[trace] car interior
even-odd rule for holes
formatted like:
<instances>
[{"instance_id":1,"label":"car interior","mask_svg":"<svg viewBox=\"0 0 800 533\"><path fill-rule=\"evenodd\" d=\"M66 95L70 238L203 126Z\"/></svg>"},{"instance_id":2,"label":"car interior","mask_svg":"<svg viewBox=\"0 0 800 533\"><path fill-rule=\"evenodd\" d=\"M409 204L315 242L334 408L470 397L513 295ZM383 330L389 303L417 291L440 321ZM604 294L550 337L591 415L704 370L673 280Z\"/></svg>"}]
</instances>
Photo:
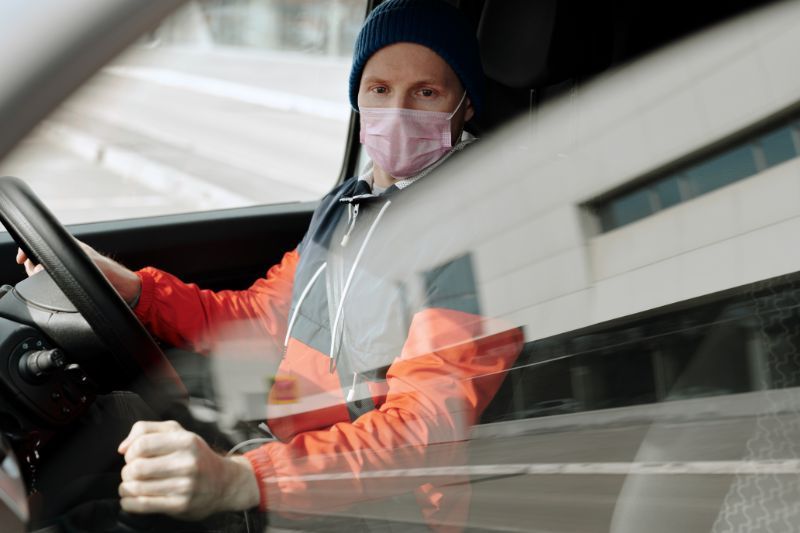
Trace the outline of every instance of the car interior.
<instances>
[{"instance_id":1,"label":"car interior","mask_svg":"<svg viewBox=\"0 0 800 533\"><path fill-rule=\"evenodd\" d=\"M534 113L537 107L604 72L691 32L766 2L738 0L721 6L675 3L642 6L639 2L617 1L584 3L569 1L528 2L521 0L462 0L454 2L473 20L479 40L487 79L487 111L481 121L471 125L474 131L489 134L513 117ZM211 289L234 289L246 287L301 240L315 203L307 203L277 205L114 222L77 225L70 228L72 234L99 250L110 254L132 269L154 264L184 279ZM330 169L341 181L355 174L358 160L358 122L353 116L341 169ZM24 272L12 261L0 265L0 272L7 283L13 284L24 278ZM0 243L0 251L11 258L16 248L7 234ZM227 252L223 257L212 252L225 242ZM372 1L369 10L379 3Z\"/></svg>"},{"instance_id":2,"label":"car interior","mask_svg":"<svg viewBox=\"0 0 800 533\"><path fill-rule=\"evenodd\" d=\"M768 2L759 0L734 0L725 3L658 2L644 3L631 0L580 2L576 0L452 0L467 16L476 29L487 79L487 112L468 126L477 136L490 136L513 118L523 115L534 117L538 109L553 100L568 98L569 94L596 78L694 31ZM207 289L244 289L302 240L316 202L301 202L82 224L68 226L69 233L134 270L150 264ZM77 269L85 276L84 287L101 292L107 290L23 186L4 186L0 191L0 206L27 203L19 215L3 218L10 233L0 233L0 277L5 285L0 290L4 295L17 285L17 290L31 294L31 301L45 302L54 308L69 307L59 296L51 301L52 285L25 285L25 271L14 262L18 239L36 248L28 247L29 254L46 262L48 250L52 261L66 253L69 257L61 266L69 271ZM160 346L172 360L191 396L208 395L209 383L197 377L207 363L202 356ZM331 179L338 183L357 173L360 154L357 114L352 113L341 168L330 168ZM507 381L484 416L484 423L508 418L515 407L514 388ZM30 450L25 443L39 438L30 424L21 424L6 414L0 420L4 434L15 436L15 446ZM102 334L102 317L111 314L119 302L102 303L94 309L91 303L78 311L100 315L89 324L105 346L115 345L114 333ZM133 351L129 357L158 357L142 335L144 329L131 334L120 350ZM66 343L72 346L88 346L87 351L94 353L103 349L93 345L86 327L66 324L62 328L84 328L80 333L65 333ZM26 308L12 308L9 299L0 299L2 315L37 321ZM52 350L45 340L7 332L17 344L42 341L41 350ZM88 483L75 493L88 500L103 485ZM82 371L74 369L78 385L75 394L88 394L91 402L92 388L81 389ZM565 407L558 403L539 405L539 413L554 412ZM18 382L15 387L39 387L38 377ZM93 372L109 376L114 371L87 367L89 382ZM208 428L208 439L224 439L224 436ZM155 391L138 391L149 400L159 395ZM535 357L542 347L531 348L525 357ZM19 366L19 349L8 349ZM35 374L38 361L30 361L26 365ZM68 295L73 298L93 299L79 292ZM368 11L381 3L375 0L368 2ZM61 282L68 285L76 282L67 276ZM51 480L69 472L51 474ZM34 221L32 230L23 220ZM59 506L73 505L74 498ZM126 323L119 328L136 328ZM186 412L174 416L189 417Z\"/></svg>"}]
</instances>

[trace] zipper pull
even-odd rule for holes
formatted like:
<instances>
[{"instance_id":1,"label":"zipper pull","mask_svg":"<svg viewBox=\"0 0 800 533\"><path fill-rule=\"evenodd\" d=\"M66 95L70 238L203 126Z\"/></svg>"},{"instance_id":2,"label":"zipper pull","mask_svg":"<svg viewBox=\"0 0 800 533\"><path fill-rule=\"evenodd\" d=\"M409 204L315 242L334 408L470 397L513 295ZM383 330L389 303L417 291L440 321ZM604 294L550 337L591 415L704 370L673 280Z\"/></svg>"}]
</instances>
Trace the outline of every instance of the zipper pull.
<instances>
[{"instance_id":1,"label":"zipper pull","mask_svg":"<svg viewBox=\"0 0 800 533\"><path fill-rule=\"evenodd\" d=\"M347 394L346 400L348 403L353 401L354 395L355 397L355 392L357 376L357 372L353 372L353 381L351 386Z\"/></svg>"},{"instance_id":2,"label":"zipper pull","mask_svg":"<svg viewBox=\"0 0 800 533\"><path fill-rule=\"evenodd\" d=\"M359 204L348 204L350 210L348 220L348 227L341 241L340 245L343 247L348 243L350 235L354 229L356 220L359 210Z\"/></svg>"}]
</instances>

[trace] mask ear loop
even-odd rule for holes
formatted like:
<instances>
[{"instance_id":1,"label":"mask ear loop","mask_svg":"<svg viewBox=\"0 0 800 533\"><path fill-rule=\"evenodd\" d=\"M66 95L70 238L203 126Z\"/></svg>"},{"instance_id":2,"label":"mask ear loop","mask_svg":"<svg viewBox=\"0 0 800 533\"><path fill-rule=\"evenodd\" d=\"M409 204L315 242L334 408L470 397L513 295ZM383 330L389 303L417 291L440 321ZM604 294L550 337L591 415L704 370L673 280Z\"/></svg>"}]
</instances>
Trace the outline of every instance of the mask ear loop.
<instances>
[{"instance_id":1,"label":"mask ear loop","mask_svg":"<svg viewBox=\"0 0 800 533\"><path fill-rule=\"evenodd\" d=\"M455 109L447 118L448 123L458 111L465 100L467 92L465 90L459 103ZM450 144L451 149L457 142L459 142L463 134L464 130L464 126L463 124L461 130L456 137L455 142L451 137Z\"/></svg>"},{"instance_id":2,"label":"mask ear loop","mask_svg":"<svg viewBox=\"0 0 800 533\"><path fill-rule=\"evenodd\" d=\"M467 92L465 90L459 102L459 103L452 113L448 116L448 121L449 119L450 121L460 108L466 97Z\"/></svg>"}]
</instances>

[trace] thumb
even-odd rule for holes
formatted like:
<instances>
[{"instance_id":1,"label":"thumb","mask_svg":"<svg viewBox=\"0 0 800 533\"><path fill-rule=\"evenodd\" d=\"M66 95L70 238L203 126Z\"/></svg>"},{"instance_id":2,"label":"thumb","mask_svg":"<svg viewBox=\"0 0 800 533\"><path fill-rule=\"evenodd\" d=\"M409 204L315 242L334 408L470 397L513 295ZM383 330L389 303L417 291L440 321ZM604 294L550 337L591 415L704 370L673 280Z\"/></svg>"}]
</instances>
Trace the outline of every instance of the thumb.
<instances>
[{"instance_id":1,"label":"thumb","mask_svg":"<svg viewBox=\"0 0 800 533\"><path fill-rule=\"evenodd\" d=\"M34 264L30 259L26 259L24 263L25 269L28 276L32 276L45 268L41 265Z\"/></svg>"}]
</instances>

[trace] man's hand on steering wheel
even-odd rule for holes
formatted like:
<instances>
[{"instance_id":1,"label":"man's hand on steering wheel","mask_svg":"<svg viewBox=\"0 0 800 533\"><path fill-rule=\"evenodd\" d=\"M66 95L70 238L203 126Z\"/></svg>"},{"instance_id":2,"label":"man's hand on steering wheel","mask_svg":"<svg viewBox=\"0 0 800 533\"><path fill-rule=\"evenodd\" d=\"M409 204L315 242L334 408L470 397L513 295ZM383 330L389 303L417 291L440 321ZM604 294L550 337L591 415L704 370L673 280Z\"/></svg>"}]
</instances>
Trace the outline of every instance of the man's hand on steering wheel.
<instances>
[{"instance_id":1,"label":"man's hand on steering wheel","mask_svg":"<svg viewBox=\"0 0 800 533\"><path fill-rule=\"evenodd\" d=\"M135 273L117 262L101 254L85 243L78 241L79 245L100 270L125 301L130 305L137 301L141 288L141 281ZM29 258L22 249L18 248L16 262L24 267L28 276L31 276L43 269L42 265L36 264Z\"/></svg>"}]
</instances>

